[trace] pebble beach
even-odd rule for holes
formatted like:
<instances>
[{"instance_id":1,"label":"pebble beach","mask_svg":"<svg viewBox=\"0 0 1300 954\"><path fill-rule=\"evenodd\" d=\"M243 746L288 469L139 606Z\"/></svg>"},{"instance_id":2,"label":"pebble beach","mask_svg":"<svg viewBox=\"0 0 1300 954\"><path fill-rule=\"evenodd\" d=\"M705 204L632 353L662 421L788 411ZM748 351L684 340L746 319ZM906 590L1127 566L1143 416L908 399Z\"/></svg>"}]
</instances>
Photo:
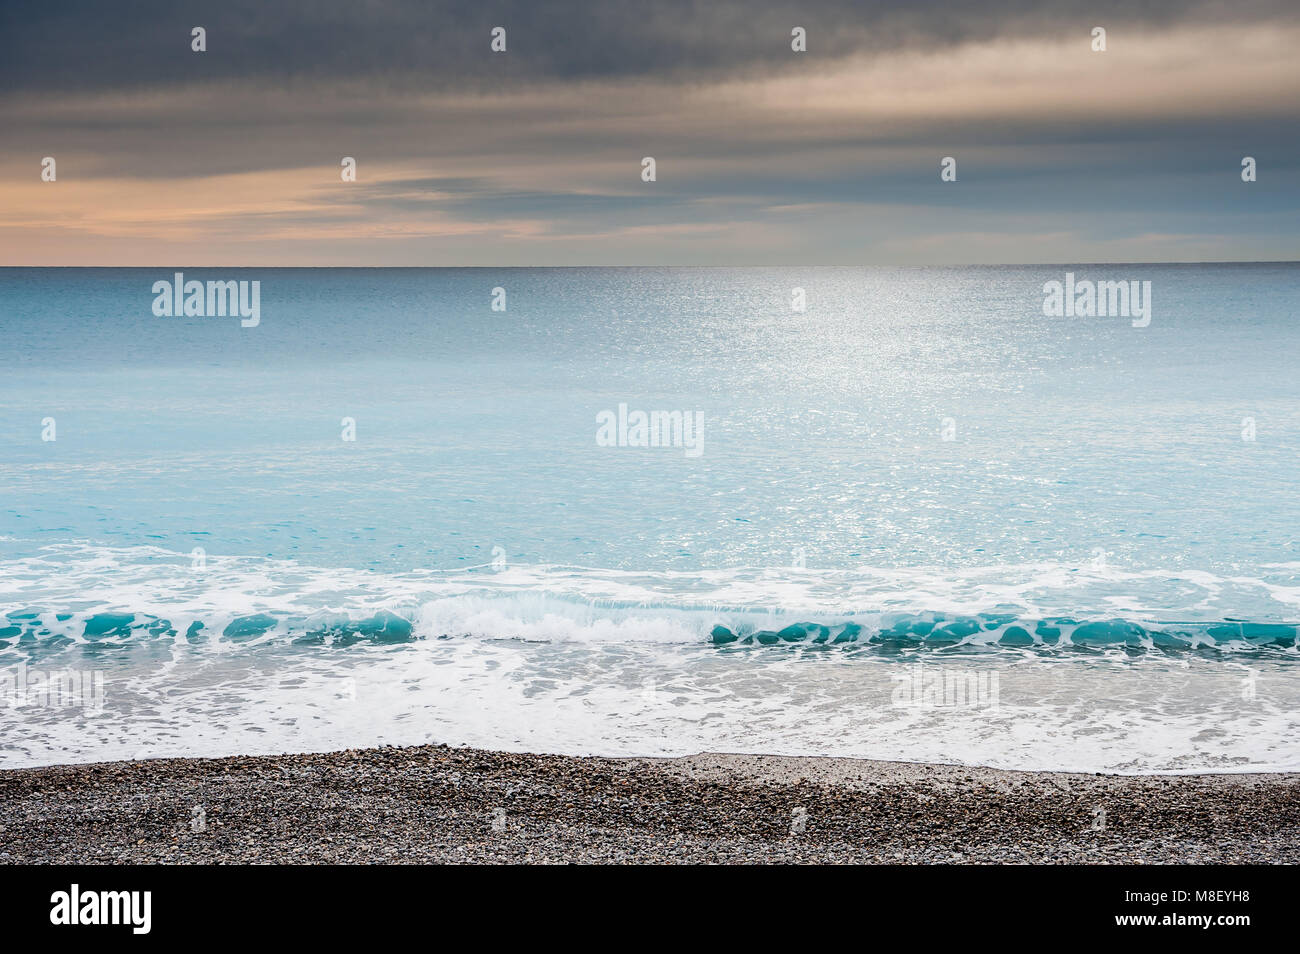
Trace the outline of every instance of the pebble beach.
<instances>
[{"instance_id":1,"label":"pebble beach","mask_svg":"<svg viewBox=\"0 0 1300 954\"><path fill-rule=\"evenodd\" d=\"M833 758L708 754L672 759L623 759L508 753L440 745L275 756L149 760L0 770L0 863L289 863L1297 863L1300 859L1300 774L1128 776L1033 772Z\"/></svg>"}]
</instances>

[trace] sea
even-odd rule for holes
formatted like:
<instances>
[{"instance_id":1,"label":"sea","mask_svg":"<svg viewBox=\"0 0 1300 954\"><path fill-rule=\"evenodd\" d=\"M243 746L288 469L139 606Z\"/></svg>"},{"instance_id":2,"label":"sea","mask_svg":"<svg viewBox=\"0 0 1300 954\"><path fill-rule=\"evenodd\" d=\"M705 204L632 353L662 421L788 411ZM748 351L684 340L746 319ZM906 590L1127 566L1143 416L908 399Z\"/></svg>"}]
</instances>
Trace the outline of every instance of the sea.
<instances>
[{"instance_id":1,"label":"sea","mask_svg":"<svg viewBox=\"0 0 1300 954\"><path fill-rule=\"evenodd\" d=\"M1121 774L1300 770L1300 263L961 267L615 268L2 268L0 283L0 767L437 743L548 753L665 756L711 751L831 756ZM257 314L239 311L231 281L256 294Z\"/></svg>"}]
</instances>

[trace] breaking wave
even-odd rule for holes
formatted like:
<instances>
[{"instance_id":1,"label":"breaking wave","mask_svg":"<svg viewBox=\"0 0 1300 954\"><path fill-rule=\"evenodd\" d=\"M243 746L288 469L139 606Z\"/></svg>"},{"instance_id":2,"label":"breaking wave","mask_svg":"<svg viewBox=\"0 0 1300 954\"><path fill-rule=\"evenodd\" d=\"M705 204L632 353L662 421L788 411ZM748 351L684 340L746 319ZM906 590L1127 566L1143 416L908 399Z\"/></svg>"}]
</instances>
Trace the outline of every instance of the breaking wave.
<instances>
[{"instance_id":1,"label":"breaking wave","mask_svg":"<svg viewBox=\"0 0 1300 954\"><path fill-rule=\"evenodd\" d=\"M154 548L110 549L80 544L45 547L37 556L4 562L0 585L0 651L38 653L78 644L93 652L150 640L226 649L279 644L336 648L464 637L552 642L710 644L722 648L792 644L878 649L999 649L1181 651L1296 653L1300 564L1275 565L1258 577L1225 578L1202 572L1129 571L1053 564L945 571L928 568L819 571L773 568L742 568L691 573L648 573L555 566L486 567L398 574L252 558L205 558L200 567L187 555Z\"/></svg>"}]
</instances>

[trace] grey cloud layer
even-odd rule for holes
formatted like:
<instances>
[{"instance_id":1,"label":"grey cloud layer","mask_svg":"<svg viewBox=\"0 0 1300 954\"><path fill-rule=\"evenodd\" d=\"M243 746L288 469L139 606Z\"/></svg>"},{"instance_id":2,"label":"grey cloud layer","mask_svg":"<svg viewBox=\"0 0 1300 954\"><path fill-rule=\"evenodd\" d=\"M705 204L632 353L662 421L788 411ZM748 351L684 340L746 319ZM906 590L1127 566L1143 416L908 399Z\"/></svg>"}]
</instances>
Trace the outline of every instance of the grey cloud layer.
<instances>
[{"instance_id":1,"label":"grey cloud layer","mask_svg":"<svg viewBox=\"0 0 1300 954\"><path fill-rule=\"evenodd\" d=\"M1145 259L1295 257L1300 250L1300 72L1273 36L1300 38L1300 7L1293 3L1064 2L764 3L708 2L240 3L126 3L4 4L0 15L0 265L74 239L83 257L136 247L154 258L183 241L237 263L251 255L294 264L516 264L701 262L1022 261L1126 255ZM3 189L40 188L33 171L43 155L58 155L61 189L108 182L91 201L107 204L126 189L121 209L67 208L65 221L43 222L45 193L28 196L6 232ZM1092 24L1108 26L1113 52L1094 58L1086 45ZM1244 189L1236 169L1245 153L1260 159L1261 180ZM488 53L489 29L500 24L509 30L509 55ZM939 184L938 159L959 156L960 184ZM809 30L809 54L791 55L788 31L796 23ZM344 154L358 157L359 181L341 185L337 165ZM651 186L638 179L640 157L656 155L661 178ZM189 52L189 29L208 29L208 53ZM213 177L268 177L252 185ZM168 204L149 205L155 184Z\"/></svg>"},{"instance_id":2,"label":"grey cloud layer","mask_svg":"<svg viewBox=\"0 0 1300 954\"><path fill-rule=\"evenodd\" d=\"M194 82L367 78L405 89L489 88L544 78L564 80L643 76L715 76L721 73L800 68L789 56L789 30L796 24L809 29L811 50L824 57L907 48L926 49L1001 36L1051 36L1105 22L1128 28L1195 23L1296 22L1300 9L1290 0L1188 3L1175 0L1068 2L1061 0L914 0L896 3L808 0L793 4L729 0L618 2L602 0L523 0L451 3L363 0L273 3L262 0L227 0L223 2L35 2L7 0L0 15L0 90L116 90ZM509 57L483 57L491 27L506 26L511 46ZM189 52L188 31L198 24L209 30L209 54L197 60Z\"/></svg>"}]
</instances>

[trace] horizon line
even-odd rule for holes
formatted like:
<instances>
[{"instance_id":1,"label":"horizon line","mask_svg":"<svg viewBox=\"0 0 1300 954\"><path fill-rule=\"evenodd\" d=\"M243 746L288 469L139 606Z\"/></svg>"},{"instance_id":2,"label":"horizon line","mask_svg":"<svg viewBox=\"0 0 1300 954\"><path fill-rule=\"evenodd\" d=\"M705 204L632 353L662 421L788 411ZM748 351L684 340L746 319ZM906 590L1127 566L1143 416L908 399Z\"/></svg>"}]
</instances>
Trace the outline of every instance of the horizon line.
<instances>
[{"instance_id":1,"label":"horizon line","mask_svg":"<svg viewBox=\"0 0 1300 954\"><path fill-rule=\"evenodd\" d=\"M853 264L830 263L748 264L700 264L696 263L507 265L485 264L459 265L290 265L198 264L104 265L0 265L0 270L29 269L207 269L249 269L282 270L292 269L355 270L391 269L396 270L471 269L586 269L609 268L629 269L650 268L700 269L721 268L973 268L1034 267L1079 268L1105 266L1291 265L1300 264L1298 259L1231 260L1042 262L944 263L890 263L886 262Z\"/></svg>"}]
</instances>

